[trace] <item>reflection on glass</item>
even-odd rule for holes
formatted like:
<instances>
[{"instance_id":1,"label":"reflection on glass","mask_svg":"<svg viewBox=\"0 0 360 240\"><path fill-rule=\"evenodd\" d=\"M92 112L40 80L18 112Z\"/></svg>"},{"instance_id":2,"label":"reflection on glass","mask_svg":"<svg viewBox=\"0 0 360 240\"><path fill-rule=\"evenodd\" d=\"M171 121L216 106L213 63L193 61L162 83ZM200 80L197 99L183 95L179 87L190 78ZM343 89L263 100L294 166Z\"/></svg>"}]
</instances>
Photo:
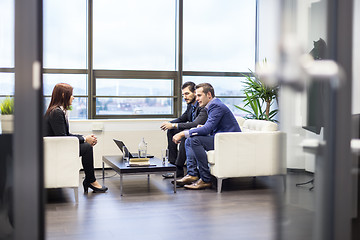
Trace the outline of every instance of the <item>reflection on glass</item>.
<instances>
[{"instance_id":1,"label":"reflection on glass","mask_svg":"<svg viewBox=\"0 0 360 240\"><path fill-rule=\"evenodd\" d=\"M289 223L282 230L283 239L293 239L301 237L303 239L324 239L315 237L319 229L323 229L332 219L327 218L332 214L331 211L323 211L320 209L326 202L317 205L323 196L330 196L326 194L325 184L321 180L321 176L325 176L323 171L326 161L320 161L324 159L324 154L328 151L325 143L319 152L315 143L322 145L328 132L322 127L324 119L331 119L323 115L327 110L325 102L330 100L328 93L328 87L320 82L313 84L310 79L303 79L306 86L303 92L288 85L283 85L281 89L281 93L279 101L281 118L280 117L281 130L286 132L286 164L290 174L287 175L288 186L284 200L283 210L284 222ZM296 1L284 1L283 12L284 18L282 22L285 23L281 36L295 36L294 40L292 44L301 46L305 52L309 53L316 59L322 59L326 44L327 16L327 1L319 0L321 1L311 1L307 4L294 4ZM285 57L288 55L283 53L278 56L283 58L278 62L284 62L292 67L296 67L296 61L291 62ZM319 219L314 219L322 216L321 215L326 212L328 213L325 221L321 222L322 227L318 228ZM301 234L295 231L287 231L292 228L301 230ZM325 197L325 201L330 202L334 200L331 198ZM308 191L314 187L313 183L317 183L314 191ZM315 169L315 165L322 167ZM292 172L291 169L296 169L296 172ZM311 140L311 145L306 144ZM290 79L284 79L285 83ZM311 181L315 178L315 182Z\"/></svg>"},{"instance_id":2,"label":"reflection on glass","mask_svg":"<svg viewBox=\"0 0 360 240\"><path fill-rule=\"evenodd\" d=\"M96 114L99 115L168 115L173 113L173 108L172 110L173 102L173 98L96 98Z\"/></svg>"},{"instance_id":3,"label":"reflection on glass","mask_svg":"<svg viewBox=\"0 0 360 240\"><path fill-rule=\"evenodd\" d=\"M255 61L255 7L256 1L250 0L230 0L226 1L220 0L199 0L195 1L184 1L184 71L248 71L248 68L253 69Z\"/></svg>"},{"instance_id":4,"label":"reflection on glass","mask_svg":"<svg viewBox=\"0 0 360 240\"><path fill-rule=\"evenodd\" d=\"M87 75L85 74L44 74L43 77L43 83L44 95L51 95L55 85L58 83L67 83L71 85L74 89L73 90L73 94L76 95L87 95Z\"/></svg>"},{"instance_id":5,"label":"reflection on glass","mask_svg":"<svg viewBox=\"0 0 360 240\"><path fill-rule=\"evenodd\" d=\"M96 79L96 94L99 96L173 96L173 79L158 79L160 80L154 79Z\"/></svg>"},{"instance_id":6,"label":"reflection on glass","mask_svg":"<svg viewBox=\"0 0 360 240\"><path fill-rule=\"evenodd\" d=\"M110 0L94 0L94 18L93 22L94 28L93 32L94 34L94 69L143 70L175 70L175 5L176 1L162 0L134 0L130 1Z\"/></svg>"},{"instance_id":7,"label":"reflection on glass","mask_svg":"<svg viewBox=\"0 0 360 240\"><path fill-rule=\"evenodd\" d=\"M87 108L87 104L88 98L84 97L75 97L72 104L72 110L68 111L69 117L69 119L87 119L87 115L88 111ZM49 97L45 97L44 100L43 114L45 114L46 111L49 105L51 98Z\"/></svg>"},{"instance_id":8,"label":"reflection on glass","mask_svg":"<svg viewBox=\"0 0 360 240\"><path fill-rule=\"evenodd\" d=\"M6 95L4 96L12 95L10 96L14 95L15 83L15 79L14 81L15 74L13 73L0 73L0 95Z\"/></svg>"},{"instance_id":9,"label":"reflection on glass","mask_svg":"<svg viewBox=\"0 0 360 240\"><path fill-rule=\"evenodd\" d=\"M44 9L44 63L43 61L44 68L61 68L82 69L86 68L87 58L86 59L87 44L86 46L87 38L86 10L87 11L86 1L76 0L45 0L43 5Z\"/></svg>"},{"instance_id":10,"label":"reflection on glass","mask_svg":"<svg viewBox=\"0 0 360 240\"><path fill-rule=\"evenodd\" d=\"M14 67L14 0L1 0L0 3L0 67Z\"/></svg>"}]
</instances>

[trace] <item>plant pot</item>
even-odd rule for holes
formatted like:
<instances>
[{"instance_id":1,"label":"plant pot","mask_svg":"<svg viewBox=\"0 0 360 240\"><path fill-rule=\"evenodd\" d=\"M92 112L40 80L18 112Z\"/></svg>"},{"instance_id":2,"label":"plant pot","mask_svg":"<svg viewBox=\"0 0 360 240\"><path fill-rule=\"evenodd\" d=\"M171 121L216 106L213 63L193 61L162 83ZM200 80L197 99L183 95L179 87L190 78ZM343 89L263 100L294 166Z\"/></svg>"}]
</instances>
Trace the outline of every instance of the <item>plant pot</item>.
<instances>
[{"instance_id":1,"label":"plant pot","mask_svg":"<svg viewBox=\"0 0 360 240\"><path fill-rule=\"evenodd\" d=\"M0 115L1 123L1 127L3 135L4 134L13 133L13 115Z\"/></svg>"}]
</instances>

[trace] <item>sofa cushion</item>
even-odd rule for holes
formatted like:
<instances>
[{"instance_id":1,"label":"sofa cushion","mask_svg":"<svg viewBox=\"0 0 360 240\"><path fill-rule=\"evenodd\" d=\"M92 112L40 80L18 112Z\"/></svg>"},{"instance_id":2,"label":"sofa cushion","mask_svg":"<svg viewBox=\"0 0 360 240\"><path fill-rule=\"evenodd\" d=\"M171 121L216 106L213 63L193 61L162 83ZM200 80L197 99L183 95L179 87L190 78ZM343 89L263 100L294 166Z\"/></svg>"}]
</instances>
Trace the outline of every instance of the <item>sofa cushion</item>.
<instances>
[{"instance_id":1,"label":"sofa cushion","mask_svg":"<svg viewBox=\"0 0 360 240\"><path fill-rule=\"evenodd\" d=\"M245 120L243 125L242 127L242 131L246 132L251 131L277 131L278 129L278 125L275 123L270 121L262 120L250 119L246 119L248 120Z\"/></svg>"},{"instance_id":2,"label":"sofa cushion","mask_svg":"<svg viewBox=\"0 0 360 240\"><path fill-rule=\"evenodd\" d=\"M207 151L207 155L208 161L209 164L214 165L215 163L215 155L214 157L215 151L213 150L209 150L211 151Z\"/></svg>"}]
</instances>

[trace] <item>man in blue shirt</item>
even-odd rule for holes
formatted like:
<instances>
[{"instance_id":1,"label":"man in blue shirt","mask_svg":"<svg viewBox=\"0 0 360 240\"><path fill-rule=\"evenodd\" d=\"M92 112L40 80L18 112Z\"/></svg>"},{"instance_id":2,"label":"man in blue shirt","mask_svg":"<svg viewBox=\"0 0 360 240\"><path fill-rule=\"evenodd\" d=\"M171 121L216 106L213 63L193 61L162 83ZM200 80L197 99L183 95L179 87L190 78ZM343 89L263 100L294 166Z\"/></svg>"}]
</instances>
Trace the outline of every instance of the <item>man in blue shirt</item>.
<instances>
[{"instance_id":1,"label":"man in blue shirt","mask_svg":"<svg viewBox=\"0 0 360 240\"><path fill-rule=\"evenodd\" d=\"M185 143L185 139L182 140L179 145L179 151L178 149L178 145L172 141L173 136L181 131L195 127L206 122L207 118L207 111L203 107L199 107L195 94L195 83L191 82L185 82L182 86L182 95L184 99L187 104L187 109L180 117L173 120L169 122L164 122L160 127L163 131L167 130L168 146L169 154L168 158L170 163L174 164L177 168L176 173L176 177L184 177L184 172L183 168L186 160ZM166 173L162 176L168 178L174 178L173 173Z\"/></svg>"},{"instance_id":2,"label":"man in blue shirt","mask_svg":"<svg viewBox=\"0 0 360 240\"><path fill-rule=\"evenodd\" d=\"M208 118L205 124L196 128L186 130L174 135L173 140L175 143L179 143L184 136L186 139L185 146L187 158L187 175L181 179L176 181L176 185L183 186L188 189L201 189L211 187L211 176L208 164L206 151L213 150L214 148L214 137L216 133L223 132L241 132L240 128L231 110L220 100L216 98L213 87L208 83L203 83L196 86L196 99L198 102L200 107L205 107L208 113Z\"/></svg>"}]
</instances>

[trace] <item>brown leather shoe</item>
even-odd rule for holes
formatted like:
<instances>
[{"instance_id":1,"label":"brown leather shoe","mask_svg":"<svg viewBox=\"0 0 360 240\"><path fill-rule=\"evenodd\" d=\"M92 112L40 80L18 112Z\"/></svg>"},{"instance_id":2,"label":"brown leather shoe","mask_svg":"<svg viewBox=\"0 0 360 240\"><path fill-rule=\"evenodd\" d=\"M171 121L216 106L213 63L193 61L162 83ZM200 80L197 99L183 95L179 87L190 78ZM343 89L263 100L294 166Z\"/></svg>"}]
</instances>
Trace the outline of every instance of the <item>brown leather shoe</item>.
<instances>
[{"instance_id":1,"label":"brown leather shoe","mask_svg":"<svg viewBox=\"0 0 360 240\"><path fill-rule=\"evenodd\" d=\"M190 184L198 180L200 178L196 176L187 175L182 178L178 180L176 180L176 184L179 186L183 186L187 184Z\"/></svg>"},{"instance_id":2,"label":"brown leather shoe","mask_svg":"<svg viewBox=\"0 0 360 240\"><path fill-rule=\"evenodd\" d=\"M207 183L205 182L201 179L199 179L199 180L195 182L190 185L185 185L184 187L188 189L197 190L201 189L210 188L212 184L210 183L212 182Z\"/></svg>"}]
</instances>

